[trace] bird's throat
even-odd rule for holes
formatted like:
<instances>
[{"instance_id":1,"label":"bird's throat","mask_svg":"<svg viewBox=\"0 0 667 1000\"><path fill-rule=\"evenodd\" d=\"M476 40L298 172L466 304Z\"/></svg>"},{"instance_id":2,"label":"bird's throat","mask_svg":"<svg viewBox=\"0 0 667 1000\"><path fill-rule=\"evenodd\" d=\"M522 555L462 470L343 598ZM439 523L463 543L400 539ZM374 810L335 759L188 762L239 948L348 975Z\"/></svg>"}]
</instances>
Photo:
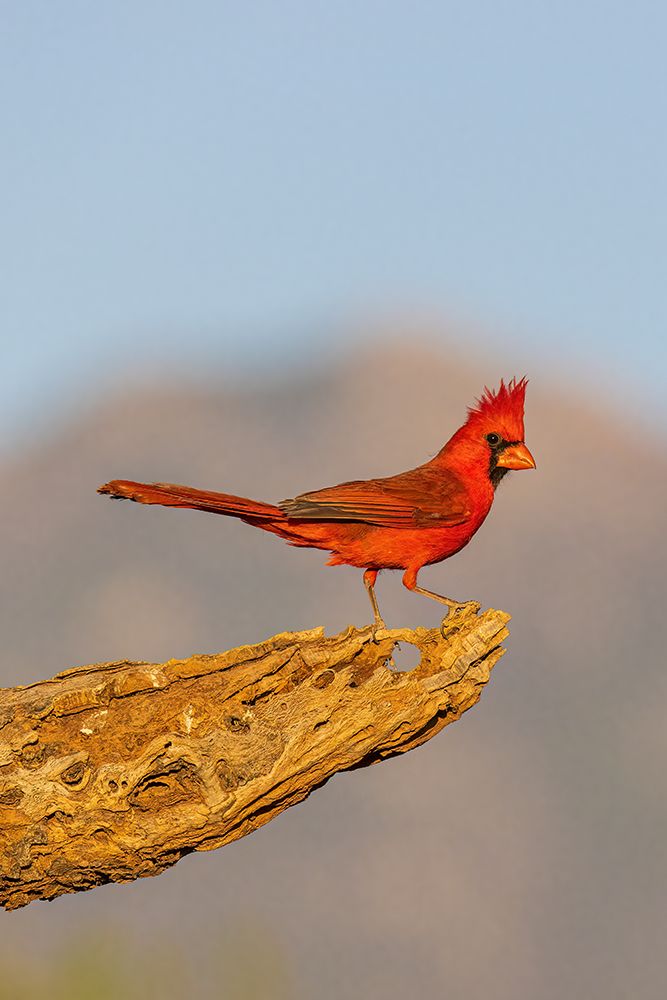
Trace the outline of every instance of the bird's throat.
<instances>
[{"instance_id":1,"label":"bird's throat","mask_svg":"<svg viewBox=\"0 0 667 1000\"><path fill-rule=\"evenodd\" d=\"M489 477L494 490L496 489L506 474L510 472L508 468L496 466L496 457L492 455L489 471Z\"/></svg>"}]
</instances>

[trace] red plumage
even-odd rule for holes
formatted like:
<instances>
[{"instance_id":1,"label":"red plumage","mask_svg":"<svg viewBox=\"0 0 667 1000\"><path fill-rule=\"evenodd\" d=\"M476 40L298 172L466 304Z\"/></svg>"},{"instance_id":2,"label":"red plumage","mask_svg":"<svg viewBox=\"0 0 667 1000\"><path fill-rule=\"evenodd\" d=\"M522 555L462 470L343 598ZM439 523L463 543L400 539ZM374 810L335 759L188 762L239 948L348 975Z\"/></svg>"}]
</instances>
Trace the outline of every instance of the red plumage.
<instances>
[{"instance_id":1,"label":"red plumage","mask_svg":"<svg viewBox=\"0 0 667 1000\"><path fill-rule=\"evenodd\" d=\"M447 558L465 546L484 521L492 505L496 486L509 469L535 468L534 461L524 443L524 406L526 378L503 383L496 392L486 388L474 407L469 408L467 420L432 460L414 469L391 477L352 482L300 495L277 506L232 495L171 484L146 484L117 479L99 488L98 492L143 503L197 509L232 516L282 537L292 545L325 549L332 553L328 565L346 564L365 569L364 579L374 610L376 627L383 625L373 588L380 569L403 569L405 587L455 608L459 603L416 586L419 569Z\"/></svg>"}]
</instances>

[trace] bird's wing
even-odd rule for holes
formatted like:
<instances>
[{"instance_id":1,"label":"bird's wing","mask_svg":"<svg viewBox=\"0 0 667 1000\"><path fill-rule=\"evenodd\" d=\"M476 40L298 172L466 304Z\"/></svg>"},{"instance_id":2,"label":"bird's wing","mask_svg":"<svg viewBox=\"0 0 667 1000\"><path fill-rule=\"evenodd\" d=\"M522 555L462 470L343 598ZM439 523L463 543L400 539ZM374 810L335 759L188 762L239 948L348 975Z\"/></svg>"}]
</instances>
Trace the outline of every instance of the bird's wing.
<instances>
[{"instance_id":1,"label":"bird's wing","mask_svg":"<svg viewBox=\"0 0 667 1000\"><path fill-rule=\"evenodd\" d=\"M347 482L334 487L303 494L293 499L283 501L279 506L289 519L358 522L384 527L399 528L448 526L462 523L470 516L470 504L468 494L462 481L450 470L422 467L387 479Z\"/></svg>"}]
</instances>

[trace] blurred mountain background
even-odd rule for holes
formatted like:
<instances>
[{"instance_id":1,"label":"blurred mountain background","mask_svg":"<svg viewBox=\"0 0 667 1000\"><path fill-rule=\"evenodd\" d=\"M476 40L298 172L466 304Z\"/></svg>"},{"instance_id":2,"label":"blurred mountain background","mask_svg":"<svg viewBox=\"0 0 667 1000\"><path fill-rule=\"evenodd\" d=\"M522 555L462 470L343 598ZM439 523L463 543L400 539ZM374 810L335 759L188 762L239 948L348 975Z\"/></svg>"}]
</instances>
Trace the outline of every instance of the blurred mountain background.
<instances>
[{"instance_id":1,"label":"blurred mountain background","mask_svg":"<svg viewBox=\"0 0 667 1000\"><path fill-rule=\"evenodd\" d=\"M117 1000L138 997L251 1000L437 997L466 1000L663 1000L667 971L663 943L667 829L664 624L667 482L667 308L663 271L667 255L666 6L640 0L633 5L456 2L273 3L32 1L0 5L0 552L1 684L26 684L68 666L123 657L157 660L253 642L274 632L323 624L332 631L370 619L360 573L216 516L114 503L94 493L110 477L179 481L274 500L346 479L389 474L412 467L439 450L485 383L528 374L526 437L539 469L502 482L491 516L466 551L423 574L426 585L512 613L509 647L477 709L426 747L369 770L343 775L257 833L216 853L190 856L162 876L0 914L0 1000ZM379 578L380 606L394 625L436 624L439 608L404 591L395 573Z\"/></svg>"},{"instance_id":2,"label":"blurred mountain background","mask_svg":"<svg viewBox=\"0 0 667 1000\"><path fill-rule=\"evenodd\" d=\"M667 864L667 807L659 789L665 762L663 600L667 454L657 441L600 401L576 396L555 382L529 385L526 438L538 461L537 473L511 476L501 486L490 518L467 551L424 573L433 588L512 612L509 648L478 708L431 744L377 768L342 776L258 833L215 854L192 856L160 878L69 897L2 917L4 953L16 957L29 943L31 963L38 963L107 924L134 948L178 950L191 995L228 997L224 966L213 960L240 926L278 959L288 995L308 997L437 995L551 998L594 995L655 997L663 960L664 886L656 876ZM0 608L3 685L29 683L69 665L124 657L160 660L252 642L280 630L324 625L331 631L370 619L360 571L324 567L324 553L295 550L240 523L204 514L110 502L94 492L110 476L178 481L275 500L315 486L409 468L436 452L502 359L467 365L400 338L351 353L328 369L245 384L210 377L205 384L149 383L102 398L5 463L0 473L0 537L4 559ZM397 625L438 622L438 608L404 591L397 573L381 576L379 595L388 620ZM178 995L166 981L161 996Z\"/></svg>"}]
</instances>

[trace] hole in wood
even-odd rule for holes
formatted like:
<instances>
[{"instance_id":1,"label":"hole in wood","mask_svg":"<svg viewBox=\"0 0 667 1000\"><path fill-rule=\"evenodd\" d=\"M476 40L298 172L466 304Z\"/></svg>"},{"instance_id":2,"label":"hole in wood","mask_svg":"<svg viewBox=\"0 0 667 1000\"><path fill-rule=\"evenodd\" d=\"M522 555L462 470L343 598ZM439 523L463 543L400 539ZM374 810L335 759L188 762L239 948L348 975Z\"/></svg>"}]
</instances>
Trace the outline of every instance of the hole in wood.
<instances>
[{"instance_id":1,"label":"hole in wood","mask_svg":"<svg viewBox=\"0 0 667 1000\"><path fill-rule=\"evenodd\" d=\"M421 654L418 648L409 643L404 641L396 645L392 653L390 665L395 672L408 672L414 669L421 661Z\"/></svg>"}]
</instances>

